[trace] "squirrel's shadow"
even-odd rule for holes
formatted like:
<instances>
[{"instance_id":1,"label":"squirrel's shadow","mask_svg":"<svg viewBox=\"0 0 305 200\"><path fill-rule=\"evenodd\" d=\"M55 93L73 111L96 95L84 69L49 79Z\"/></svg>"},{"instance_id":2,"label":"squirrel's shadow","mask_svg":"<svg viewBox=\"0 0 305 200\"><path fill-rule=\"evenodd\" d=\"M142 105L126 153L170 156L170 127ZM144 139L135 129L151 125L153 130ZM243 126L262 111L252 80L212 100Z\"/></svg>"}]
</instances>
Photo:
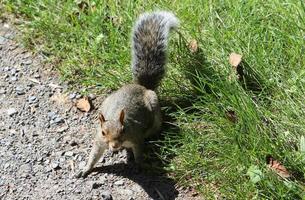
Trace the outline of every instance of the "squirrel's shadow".
<instances>
[{"instance_id":1,"label":"squirrel's shadow","mask_svg":"<svg viewBox=\"0 0 305 200\"><path fill-rule=\"evenodd\" d=\"M149 196L151 198L155 200L160 199L165 199L172 200L176 198L178 194L178 192L175 187L175 182L171 179L165 176L153 174L146 173L144 170L140 171L135 165L135 164L131 162L127 162L127 164L123 163L114 164L112 165L102 166L94 168L92 172L96 172L97 174L102 173L114 174L122 177L127 178L135 182L140 185L143 189Z\"/></svg>"}]
</instances>

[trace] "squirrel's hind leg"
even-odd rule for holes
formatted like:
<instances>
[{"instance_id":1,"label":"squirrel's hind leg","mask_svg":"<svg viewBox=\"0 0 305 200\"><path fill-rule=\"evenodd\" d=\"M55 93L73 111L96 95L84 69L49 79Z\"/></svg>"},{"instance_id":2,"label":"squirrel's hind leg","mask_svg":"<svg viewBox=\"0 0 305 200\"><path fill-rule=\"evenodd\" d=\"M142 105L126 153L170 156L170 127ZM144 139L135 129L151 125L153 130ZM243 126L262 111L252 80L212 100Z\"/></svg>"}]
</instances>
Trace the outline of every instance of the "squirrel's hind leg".
<instances>
[{"instance_id":1,"label":"squirrel's hind leg","mask_svg":"<svg viewBox=\"0 0 305 200\"><path fill-rule=\"evenodd\" d=\"M158 99L157 95L154 91L150 90L148 90L145 92L145 96L144 100L147 107L152 113L153 115L153 124L145 134L147 138L148 137L151 136L159 132L161 128L162 120L161 114L161 110Z\"/></svg>"}]
</instances>

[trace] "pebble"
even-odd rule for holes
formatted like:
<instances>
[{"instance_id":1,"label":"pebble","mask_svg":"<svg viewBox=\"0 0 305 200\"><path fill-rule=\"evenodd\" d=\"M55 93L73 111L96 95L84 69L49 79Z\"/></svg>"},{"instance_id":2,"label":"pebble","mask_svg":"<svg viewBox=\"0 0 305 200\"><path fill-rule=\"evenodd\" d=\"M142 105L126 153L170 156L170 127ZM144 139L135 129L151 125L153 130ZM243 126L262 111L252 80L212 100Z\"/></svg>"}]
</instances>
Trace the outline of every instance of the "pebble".
<instances>
[{"instance_id":1,"label":"pebble","mask_svg":"<svg viewBox=\"0 0 305 200\"><path fill-rule=\"evenodd\" d=\"M119 180L119 181L114 182L114 185L120 186L124 185L124 181L123 180Z\"/></svg>"},{"instance_id":2,"label":"pebble","mask_svg":"<svg viewBox=\"0 0 305 200\"><path fill-rule=\"evenodd\" d=\"M61 169L61 167L60 167L58 162L56 161L51 163L51 167L55 170Z\"/></svg>"},{"instance_id":3,"label":"pebble","mask_svg":"<svg viewBox=\"0 0 305 200\"><path fill-rule=\"evenodd\" d=\"M58 123L62 123L63 121L64 120L60 117L56 117L54 120L54 122L58 124Z\"/></svg>"},{"instance_id":4,"label":"pebble","mask_svg":"<svg viewBox=\"0 0 305 200\"><path fill-rule=\"evenodd\" d=\"M37 101L37 97L35 96L29 96L28 100L30 104L33 103L35 103Z\"/></svg>"},{"instance_id":5,"label":"pebble","mask_svg":"<svg viewBox=\"0 0 305 200\"><path fill-rule=\"evenodd\" d=\"M28 65L32 64L32 60L28 59L30 60L23 61L22 64L27 65Z\"/></svg>"},{"instance_id":6,"label":"pebble","mask_svg":"<svg viewBox=\"0 0 305 200\"><path fill-rule=\"evenodd\" d=\"M60 133L64 132L70 128L68 126L64 126L59 128L55 131L59 133Z\"/></svg>"},{"instance_id":7,"label":"pebble","mask_svg":"<svg viewBox=\"0 0 305 200\"><path fill-rule=\"evenodd\" d=\"M7 110L7 114L10 116L12 116L17 113L17 110L14 108L10 108Z\"/></svg>"},{"instance_id":8,"label":"pebble","mask_svg":"<svg viewBox=\"0 0 305 200\"><path fill-rule=\"evenodd\" d=\"M112 200L113 199L111 193L109 191L105 191L101 193L102 199L105 200Z\"/></svg>"},{"instance_id":9,"label":"pebble","mask_svg":"<svg viewBox=\"0 0 305 200\"><path fill-rule=\"evenodd\" d=\"M5 94L6 92L4 88L0 88L0 94Z\"/></svg>"},{"instance_id":10,"label":"pebble","mask_svg":"<svg viewBox=\"0 0 305 200\"><path fill-rule=\"evenodd\" d=\"M77 94L75 98L78 99L79 99L83 96L81 94Z\"/></svg>"},{"instance_id":11,"label":"pebble","mask_svg":"<svg viewBox=\"0 0 305 200\"><path fill-rule=\"evenodd\" d=\"M96 95L95 95L91 93L91 94L88 95L89 99L92 100L96 99Z\"/></svg>"},{"instance_id":12,"label":"pebble","mask_svg":"<svg viewBox=\"0 0 305 200\"><path fill-rule=\"evenodd\" d=\"M54 120L56 117L56 113L54 112L48 112L47 114L50 119Z\"/></svg>"},{"instance_id":13,"label":"pebble","mask_svg":"<svg viewBox=\"0 0 305 200\"><path fill-rule=\"evenodd\" d=\"M14 75L18 72L17 71L14 67L11 71L11 74Z\"/></svg>"},{"instance_id":14,"label":"pebble","mask_svg":"<svg viewBox=\"0 0 305 200\"><path fill-rule=\"evenodd\" d=\"M86 162L85 161L81 161L79 164L79 168L82 169L86 166Z\"/></svg>"},{"instance_id":15,"label":"pebble","mask_svg":"<svg viewBox=\"0 0 305 200\"><path fill-rule=\"evenodd\" d=\"M20 95L26 94L25 93L24 88L20 86L17 86L15 89L17 94Z\"/></svg>"},{"instance_id":16,"label":"pebble","mask_svg":"<svg viewBox=\"0 0 305 200\"><path fill-rule=\"evenodd\" d=\"M40 78L40 75L38 74L34 74L33 77L36 78Z\"/></svg>"},{"instance_id":17,"label":"pebble","mask_svg":"<svg viewBox=\"0 0 305 200\"><path fill-rule=\"evenodd\" d=\"M8 40L4 37L0 36L0 45L6 44L5 43L6 40Z\"/></svg>"},{"instance_id":18,"label":"pebble","mask_svg":"<svg viewBox=\"0 0 305 200\"><path fill-rule=\"evenodd\" d=\"M75 93L71 93L69 96L69 99L73 99L76 98L76 94Z\"/></svg>"},{"instance_id":19,"label":"pebble","mask_svg":"<svg viewBox=\"0 0 305 200\"><path fill-rule=\"evenodd\" d=\"M64 155L71 157L74 155L74 152L70 151L68 151L64 153L66 154Z\"/></svg>"},{"instance_id":20,"label":"pebble","mask_svg":"<svg viewBox=\"0 0 305 200\"><path fill-rule=\"evenodd\" d=\"M16 76L13 76L9 79L12 81L17 81L18 80Z\"/></svg>"}]
</instances>

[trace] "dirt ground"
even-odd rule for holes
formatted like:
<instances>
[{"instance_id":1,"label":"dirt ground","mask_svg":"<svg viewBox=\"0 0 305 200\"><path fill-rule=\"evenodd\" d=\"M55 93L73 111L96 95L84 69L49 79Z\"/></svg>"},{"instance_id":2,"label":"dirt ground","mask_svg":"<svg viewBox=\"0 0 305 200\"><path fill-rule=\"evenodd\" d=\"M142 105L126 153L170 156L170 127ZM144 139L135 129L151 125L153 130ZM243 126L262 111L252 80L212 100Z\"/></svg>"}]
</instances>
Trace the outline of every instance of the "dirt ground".
<instances>
[{"instance_id":1,"label":"dirt ground","mask_svg":"<svg viewBox=\"0 0 305 200\"><path fill-rule=\"evenodd\" d=\"M81 112L74 107L74 102L82 96L77 92L67 92L68 85L60 81L56 71L42 64L45 58L41 55L34 55L16 42L16 31L10 24L0 23L0 170L0 199L112 199L116 200L147 199L200 199L200 197L189 191L176 186L175 182L164 175L155 175L136 170L132 162L129 162L129 153L125 150L113 156L106 152L104 158L97 164L94 172L84 179L78 179L74 178L75 173L84 166L91 147L92 139L95 129L96 109L88 113ZM101 104L103 97L97 97L92 93L89 97L96 108Z\"/></svg>"}]
</instances>

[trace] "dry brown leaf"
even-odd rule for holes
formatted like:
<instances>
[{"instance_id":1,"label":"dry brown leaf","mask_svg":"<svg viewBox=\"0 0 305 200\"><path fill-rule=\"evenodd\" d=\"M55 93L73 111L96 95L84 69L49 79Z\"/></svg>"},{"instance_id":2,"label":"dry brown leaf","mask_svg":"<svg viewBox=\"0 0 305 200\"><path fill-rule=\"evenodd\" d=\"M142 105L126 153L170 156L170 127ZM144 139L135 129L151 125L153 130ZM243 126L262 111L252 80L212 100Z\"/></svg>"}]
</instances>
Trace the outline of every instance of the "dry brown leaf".
<instances>
[{"instance_id":1,"label":"dry brown leaf","mask_svg":"<svg viewBox=\"0 0 305 200\"><path fill-rule=\"evenodd\" d=\"M83 97L85 98L79 99L76 103L76 107L80 110L84 112L89 112L91 108L91 105L89 101L88 97Z\"/></svg>"},{"instance_id":2,"label":"dry brown leaf","mask_svg":"<svg viewBox=\"0 0 305 200\"><path fill-rule=\"evenodd\" d=\"M231 53L229 57L229 62L232 66L236 68L241 62L242 60L242 55L234 53Z\"/></svg>"},{"instance_id":3,"label":"dry brown leaf","mask_svg":"<svg viewBox=\"0 0 305 200\"><path fill-rule=\"evenodd\" d=\"M198 42L194 39L192 39L189 43L189 48L192 53L196 53L198 50Z\"/></svg>"},{"instance_id":4,"label":"dry brown leaf","mask_svg":"<svg viewBox=\"0 0 305 200\"><path fill-rule=\"evenodd\" d=\"M268 159L267 157L268 165L268 167L276 172L277 174L283 178L289 178L291 176L287 169L278 161L273 159L270 155Z\"/></svg>"}]
</instances>

